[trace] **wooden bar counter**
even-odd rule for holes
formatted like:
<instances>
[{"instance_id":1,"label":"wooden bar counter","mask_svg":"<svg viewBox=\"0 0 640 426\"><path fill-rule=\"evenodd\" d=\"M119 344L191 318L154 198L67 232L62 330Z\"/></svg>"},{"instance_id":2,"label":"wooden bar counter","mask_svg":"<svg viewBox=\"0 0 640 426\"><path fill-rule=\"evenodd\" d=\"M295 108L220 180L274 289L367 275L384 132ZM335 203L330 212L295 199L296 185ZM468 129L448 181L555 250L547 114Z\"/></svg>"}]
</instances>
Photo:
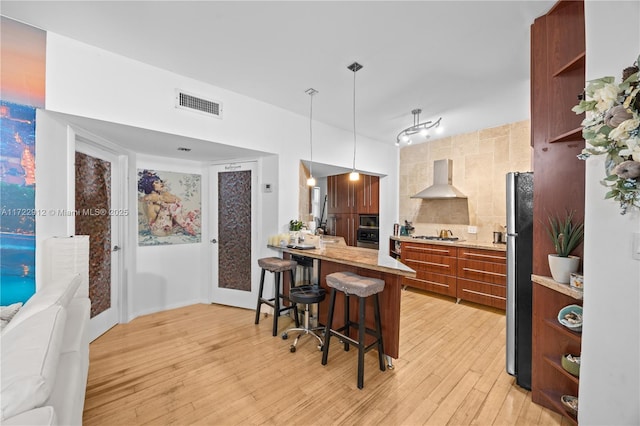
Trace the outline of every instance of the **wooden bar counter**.
<instances>
[{"instance_id":1,"label":"wooden bar counter","mask_svg":"<svg viewBox=\"0 0 640 426\"><path fill-rule=\"evenodd\" d=\"M335 272L350 271L362 276L377 278L385 281L385 290L379 295L381 312L383 340L385 354L393 358L399 358L400 302L403 276L415 277L416 272L402 263L377 250L348 246L344 245L344 240L339 237L327 236L328 241L324 248L308 249L302 250L293 248L269 246L283 252L283 258L289 258L293 255L301 256L318 260L318 275L319 285L326 289L329 296L330 290L325 280L327 275ZM334 327L338 328L344 324L344 295L338 291L336 302L334 320ZM368 298L366 308L367 326L374 329L373 301ZM328 297L319 305L319 322L325 325L328 311ZM353 321L357 321L357 300L351 300L350 309L350 316ZM288 289L288 274L284 274L285 280L284 289ZM357 330L352 330L352 337L357 336Z\"/></svg>"}]
</instances>

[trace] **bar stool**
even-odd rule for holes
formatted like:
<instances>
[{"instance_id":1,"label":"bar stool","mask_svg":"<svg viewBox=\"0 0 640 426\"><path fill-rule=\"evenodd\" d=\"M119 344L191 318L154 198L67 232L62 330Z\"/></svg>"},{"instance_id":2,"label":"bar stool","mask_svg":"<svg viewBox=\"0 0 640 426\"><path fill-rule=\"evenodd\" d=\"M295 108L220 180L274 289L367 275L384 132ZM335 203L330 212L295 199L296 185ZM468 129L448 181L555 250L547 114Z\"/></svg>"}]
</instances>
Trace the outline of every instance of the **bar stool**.
<instances>
[{"instance_id":1,"label":"bar stool","mask_svg":"<svg viewBox=\"0 0 640 426\"><path fill-rule=\"evenodd\" d=\"M272 335L277 336L277 324L280 313L293 309L296 327L299 327L299 323L298 312L296 303L292 303L288 306L282 306L279 298L286 299L280 289L281 285L281 272L290 271L290 283L294 284L295 280L293 272L297 265L296 261L283 259L276 257L263 258L258 259L258 265L262 268L261 273L260 284L256 311L255 320L255 324L259 324L260 310L262 304L266 304L274 309L274 314ZM275 282L274 283L274 297L269 299L263 297L264 280L266 271L274 273Z\"/></svg>"},{"instance_id":2,"label":"bar stool","mask_svg":"<svg viewBox=\"0 0 640 426\"><path fill-rule=\"evenodd\" d=\"M323 288L316 285L305 285L291 288L289 298L294 303L305 304L304 319L304 327L297 326L294 328L287 329L282 335L282 339L285 340L288 338L288 334L295 331L299 331L299 333L290 347L290 352L295 352L297 343L301 337L308 334L314 336L319 341L318 349L322 351L323 343L323 339L314 331L323 330L325 327L310 327L310 306L322 302L325 298L325 291Z\"/></svg>"},{"instance_id":3,"label":"bar stool","mask_svg":"<svg viewBox=\"0 0 640 426\"><path fill-rule=\"evenodd\" d=\"M344 343L344 350L349 351L349 345L358 346L358 367L357 382L359 390L363 388L364 354L373 348L377 347L380 371L385 371L384 355L379 300L378 294L384 290L385 282L380 279L361 276L351 272L338 272L326 275L326 281L331 290L327 323L325 330L325 342L323 350L322 365L326 365L327 361L331 336L338 336ZM335 302L336 298L336 291L342 291L345 296L344 319L345 325L337 329L332 329ZM374 308L375 330L365 327L365 312L366 300L368 296L373 296ZM349 299L351 295L358 297L359 313L358 322L351 321L349 314ZM350 328L357 326L358 334L358 341L349 336ZM364 339L367 333L375 337L375 341L367 346Z\"/></svg>"},{"instance_id":4,"label":"bar stool","mask_svg":"<svg viewBox=\"0 0 640 426\"><path fill-rule=\"evenodd\" d=\"M291 255L291 259L297 262L297 268L302 268L301 281L302 285L309 285L313 284L312 280L313 270L313 259L305 256L295 255ZM297 273L299 271L296 271L296 277L298 276Z\"/></svg>"}]
</instances>

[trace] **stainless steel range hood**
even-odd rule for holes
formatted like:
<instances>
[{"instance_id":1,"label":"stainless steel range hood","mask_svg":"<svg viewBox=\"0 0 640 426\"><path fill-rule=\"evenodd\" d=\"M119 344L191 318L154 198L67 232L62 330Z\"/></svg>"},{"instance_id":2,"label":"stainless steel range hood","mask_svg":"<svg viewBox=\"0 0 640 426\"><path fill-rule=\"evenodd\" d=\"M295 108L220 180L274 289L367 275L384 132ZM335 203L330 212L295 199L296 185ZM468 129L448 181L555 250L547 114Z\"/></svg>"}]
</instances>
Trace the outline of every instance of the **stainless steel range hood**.
<instances>
[{"instance_id":1,"label":"stainless steel range hood","mask_svg":"<svg viewBox=\"0 0 640 426\"><path fill-rule=\"evenodd\" d=\"M434 183L430 186L411 197L411 198L430 199L449 199L460 198L465 199L468 197L452 185L452 159L442 159L434 162Z\"/></svg>"}]
</instances>

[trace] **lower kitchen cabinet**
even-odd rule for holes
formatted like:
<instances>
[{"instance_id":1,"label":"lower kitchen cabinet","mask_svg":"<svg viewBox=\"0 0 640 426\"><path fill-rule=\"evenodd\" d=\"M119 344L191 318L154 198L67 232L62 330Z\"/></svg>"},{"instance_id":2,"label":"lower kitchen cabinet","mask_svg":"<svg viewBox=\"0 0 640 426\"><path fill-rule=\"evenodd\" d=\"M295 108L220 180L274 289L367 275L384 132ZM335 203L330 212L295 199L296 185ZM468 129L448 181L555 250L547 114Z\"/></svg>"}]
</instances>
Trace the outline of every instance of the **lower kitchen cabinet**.
<instances>
[{"instance_id":1,"label":"lower kitchen cabinet","mask_svg":"<svg viewBox=\"0 0 640 426\"><path fill-rule=\"evenodd\" d=\"M502 251L468 248L460 247L457 253L458 260L457 267L457 298L482 304L506 310L506 252Z\"/></svg>"},{"instance_id":2,"label":"lower kitchen cabinet","mask_svg":"<svg viewBox=\"0 0 640 426\"><path fill-rule=\"evenodd\" d=\"M454 297L456 296L456 248L440 245L406 242L402 242L401 247L401 261L416 271L416 277L403 277L403 283L404 285Z\"/></svg>"},{"instance_id":3,"label":"lower kitchen cabinet","mask_svg":"<svg viewBox=\"0 0 640 426\"><path fill-rule=\"evenodd\" d=\"M480 248L470 248L451 245L426 243L401 240L390 238L390 255L395 258L399 258L402 262L416 271L416 277L403 277L403 285L433 292L501 309L506 309L506 251Z\"/></svg>"}]
</instances>

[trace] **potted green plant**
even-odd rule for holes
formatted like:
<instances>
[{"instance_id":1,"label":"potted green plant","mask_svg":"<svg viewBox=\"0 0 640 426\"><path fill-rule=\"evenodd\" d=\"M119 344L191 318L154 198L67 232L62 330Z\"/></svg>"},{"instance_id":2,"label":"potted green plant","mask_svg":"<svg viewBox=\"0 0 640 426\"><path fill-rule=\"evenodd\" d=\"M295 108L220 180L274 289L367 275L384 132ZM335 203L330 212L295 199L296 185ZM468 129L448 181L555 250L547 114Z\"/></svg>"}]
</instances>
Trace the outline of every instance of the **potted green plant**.
<instances>
[{"instance_id":1,"label":"potted green plant","mask_svg":"<svg viewBox=\"0 0 640 426\"><path fill-rule=\"evenodd\" d=\"M563 217L556 215L548 217L548 225L546 229L555 249L556 253L548 255L549 265L553 279L558 282L563 283L569 283L571 272L577 272L580 264L580 257L571 255L572 251L581 244L584 234L584 224L574 220L574 211L566 211Z\"/></svg>"},{"instance_id":2,"label":"potted green plant","mask_svg":"<svg viewBox=\"0 0 640 426\"><path fill-rule=\"evenodd\" d=\"M290 237L290 241L291 243L296 244L300 242L300 231L302 230L303 226L303 222L299 220L290 220L289 225Z\"/></svg>"}]
</instances>

